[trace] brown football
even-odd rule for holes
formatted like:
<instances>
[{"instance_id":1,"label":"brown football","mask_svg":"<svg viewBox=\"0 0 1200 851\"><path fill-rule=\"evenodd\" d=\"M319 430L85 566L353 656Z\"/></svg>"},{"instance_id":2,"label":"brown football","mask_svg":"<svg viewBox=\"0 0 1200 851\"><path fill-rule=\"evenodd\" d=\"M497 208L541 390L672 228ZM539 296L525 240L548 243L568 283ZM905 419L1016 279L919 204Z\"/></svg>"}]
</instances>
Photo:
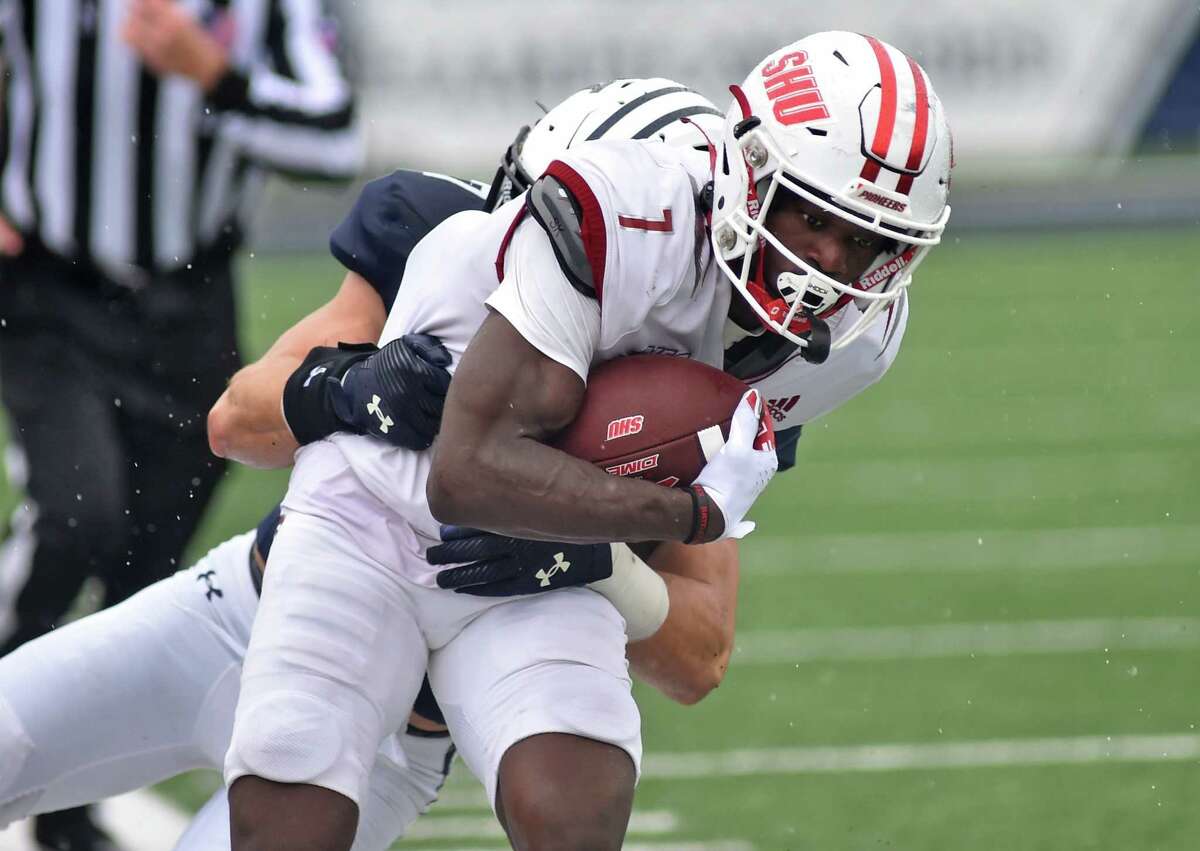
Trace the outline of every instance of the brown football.
<instances>
[{"instance_id":1,"label":"brown football","mask_svg":"<svg viewBox=\"0 0 1200 851\"><path fill-rule=\"evenodd\" d=\"M748 388L743 382L705 364L685 358L662 355L631 355L603 363L590 373L583 405L575 420L554 443L557 448L599 466L614 475L644 478L667 486L690 485L715 451L719 450L728 436L730 420L739 400Z\"/></svg>"}]
</instances>

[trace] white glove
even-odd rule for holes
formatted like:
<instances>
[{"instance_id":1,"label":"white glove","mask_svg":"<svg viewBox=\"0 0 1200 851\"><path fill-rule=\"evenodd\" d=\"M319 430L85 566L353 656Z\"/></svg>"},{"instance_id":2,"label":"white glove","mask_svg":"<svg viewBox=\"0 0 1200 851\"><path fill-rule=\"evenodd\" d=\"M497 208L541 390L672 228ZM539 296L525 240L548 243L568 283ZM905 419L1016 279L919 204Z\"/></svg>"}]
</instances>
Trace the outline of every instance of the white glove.
<instances>
[{"instance_id":1,"label":"white glove","mask_svg":"<svg viewBox=\"0 0 1200 851\"><path fill-rule=\"evenodd\" d=\"M711 458L693 484L701 487L724 518L724 531L718 538L710 538L698 533L697 542L730 538L742 538L755 528L755 523L743 519L776 472L778 464L775 447L773 426L769 417L765 415L761 394L756 390L749 390L740 400L731 420L729 439L715 456Z\"/></svg>"}]
</instances>

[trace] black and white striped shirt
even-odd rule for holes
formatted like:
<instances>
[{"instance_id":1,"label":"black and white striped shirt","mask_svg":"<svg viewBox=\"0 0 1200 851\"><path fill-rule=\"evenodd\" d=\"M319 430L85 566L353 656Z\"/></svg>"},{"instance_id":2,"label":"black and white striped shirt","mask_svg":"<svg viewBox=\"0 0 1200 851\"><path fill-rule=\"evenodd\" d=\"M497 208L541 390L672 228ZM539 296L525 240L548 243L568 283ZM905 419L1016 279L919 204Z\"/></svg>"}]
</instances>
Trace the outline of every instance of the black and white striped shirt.
<instances>
[{"instance_id":1,"label":"black and white striped shirt","mask_svg":"<svg viewBox=\"0 0 1200 851\"><path fill-rule=\"evenodd\" d=\"M349 179L360 169L364 147L353 116L353 96L333 51L333 33L321 0L179 0L227 50L232 70L207 98L196 83L181 76L155 77L120 36L131 0L0 0L0 22L5 70L5 125L0 192L3 214L26 235L36 235L54 254L93 264L119 283L135 283L147 273L180 267L208 249L235 244L269 171L304 177Z\"/></svg>"}]
</instances>

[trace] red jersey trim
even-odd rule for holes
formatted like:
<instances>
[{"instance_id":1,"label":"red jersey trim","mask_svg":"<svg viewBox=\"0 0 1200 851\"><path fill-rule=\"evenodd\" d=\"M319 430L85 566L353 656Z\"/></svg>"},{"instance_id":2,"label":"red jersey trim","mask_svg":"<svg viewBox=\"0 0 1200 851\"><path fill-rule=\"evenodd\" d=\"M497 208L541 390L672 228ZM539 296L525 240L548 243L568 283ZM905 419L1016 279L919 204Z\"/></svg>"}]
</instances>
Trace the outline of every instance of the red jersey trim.
<instances>
[{"instance_id":1,"label":"red jersey trim","mask_svg":"<svg viewBox=\"0 0 1200 851\"><path fill-rule=\"evenodd\" d=\"M504 273L504 264L506 253L515 233L516 229L523 219L527 211L526 207L522 205L514 217L503 238L498 251L495 267L498 281L503 281Z\"/></svg>"},{"instance_id":2,"label":"red jersey trim","mask_svg":"<svg viewBox=\"0 0 1200 851\"><path fill-rule=\"evenodd\" d=\"M597 302L602 302L602 291L606 266L607 240L606 228L602 208L588 184L575 170L561 161L555 160L547 168L546 175L553 177L562 183L572 194L580 206L581 216L581 236L592 274Z\"/></svg>"}]
</instances>

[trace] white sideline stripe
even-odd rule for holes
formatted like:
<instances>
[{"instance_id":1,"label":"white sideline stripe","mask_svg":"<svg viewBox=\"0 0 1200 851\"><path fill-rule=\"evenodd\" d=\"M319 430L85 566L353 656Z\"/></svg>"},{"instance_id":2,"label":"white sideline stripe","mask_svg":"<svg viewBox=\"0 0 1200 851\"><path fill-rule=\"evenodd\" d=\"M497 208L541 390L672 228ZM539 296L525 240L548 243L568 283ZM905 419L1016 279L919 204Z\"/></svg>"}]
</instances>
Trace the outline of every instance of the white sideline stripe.
<instances>
[{"instance_id":1,"label":"white sideline stripe","mask_svg":"<svg viewBox=\"0 0 1200 851\"><path fill-rule=\"evenodd\" d=\"M506 837L503 830L493 815L481 816L437 816L436 811L416 821L405 836L410 840L429 840L451 838L486 839ZM634 834L660 834L674 832L678 827L678 818L673 812L662 810L633 812L627 832Z\"/></svg>"},{"instance_id":2,"label":"white sideline stripe","mask_svg":"<svg viewBox=\"0 0 1200 851\"><path fill-rule=\"evenodd\" d=\"M751 535L741 544L743 571L753 576L838 573L877 573L899 571L974 571L1026 569L1061 570L1112 567L1143 569L1152 564L1200 553L1200 525L1168 525L1143 527L1089 527L1036 530L994 530L842 535L804 537Z\"/></svg>"},{"instance_id":3,"label":"white sideline stripe","mask_svg":"<svg viewBox=\"0 0 1200 851\"><path fill-rule=\"evenodd\" d=\"M754 851L754 847L751 843L735 840L720 840L712 842L684 842L674 841L625 843L622 851Z\"/></svg>"},{"instance_id":4,"label":"white sideline stripe","mask_svg":"<svg viewBox=\"0 0 1200 851\"><path fill-rule=\"evenodd\" d=\"M1063 620L986 623L961 623L897 627L778 630L747 630L737 634L733 665L764 665L832 660L895 660L1139 650L1200 648L1200 618L1146 618L1102 620Z\"/></svg>"},{"instance_id":5,"label":"white sideline stripe","mask_svg":"<svg viewBox=\"0 0 1200 851\"><path fill-rule=\"evenodd\" d=\"M888 458L864 459L848 465L841 460L815 460L809 465L800 464L811 480L821 481L824 476L838 476L829 489L840 500L852 500L859 511L868 512L918 502L990 504L995 501L1041 499L1070 499L1096 489L1107 495L1118 496L1135 505L1141 496L1161 493L1164 488L1190 485L1187 461L1195 455L1184 447L1149 448L1118 452L1101 448L1060 447L1055 452L1032 451L1000 456L971 454L960 457L913 452Z\"/></svg>"},{"instance_id":6,"label":"white sideline stripe","mask_svg":"<svg viewBox=\"0 0 1200 851\"><path fill-rule=\"evenodd\" d=\"M682 842L674 840L663 840L631 843L624 843L622 851L754 851L755 846L748 842L737 840L720 840L705 842ZM410 849L407 845L399 846L408 851L508 851L508 844L501 845L450 847L440 846L415 847Z\"/></svg>"},{"instance_id":7,"label":"white sideline stripe","mask_svg":"<svg viewBox=\"0 0 1200 851\"><path fill-rule=\"evenodd\" d=\"M485 791L481 786L445 789L440 792L436 803L432 812L449 809L490 810Z\"/></svg>"},{"instance_id":8,"label":"white sideline stripe","mask_svg":"<svg viewBox=\"0 0 1200 851\"><path fill-rule=\"evenodd\" d=\"M150 792L141 790L107 800L100 805L100 821L123 851L161 851L172 848L188 824L188 817L176 808ZM38 851L32 840L32 823L25 821L13 825L0 833L0 851Z\"/></svg>"},{"instance_id":9,"label":"white sideline stripe","mask_svg":"<svg viewBox=\"0 0 1200 851\"><path fill-rule=\"evenodd\" d=\"M751 749L709 753L666 753L646 755L643 768L643 779L674 779L760 775L897 771L931 769L1200 760L1200 734L1149 736L1101 736L1035 739L989 740L938 743Z\"/></svg>"}]
</instances>

